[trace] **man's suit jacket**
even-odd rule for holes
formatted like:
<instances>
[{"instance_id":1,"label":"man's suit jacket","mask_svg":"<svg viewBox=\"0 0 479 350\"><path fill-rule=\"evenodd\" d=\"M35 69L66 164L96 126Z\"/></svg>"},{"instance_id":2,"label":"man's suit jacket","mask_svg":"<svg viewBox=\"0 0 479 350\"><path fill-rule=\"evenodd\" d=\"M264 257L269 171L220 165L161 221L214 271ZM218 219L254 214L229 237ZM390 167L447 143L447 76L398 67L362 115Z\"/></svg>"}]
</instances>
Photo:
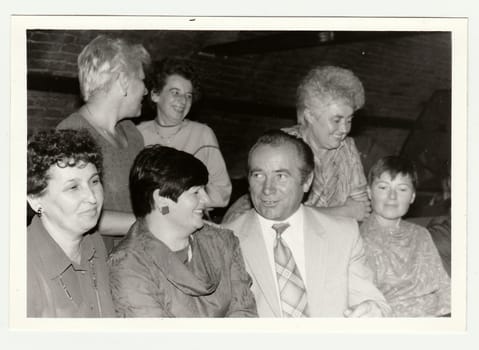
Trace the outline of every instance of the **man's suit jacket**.
<instances>
[{"instance_id":1,"label":"man's suit jacket","mask_svg":"<svg viewBox=\"0 0 479 350\"><path fill-rule=\"evenodd\" d=\"M366 300L375 300L385 315L390 313L390 309L381 293L374 285L372 281L372 272L365 264L364 250L357 224L353 219L326 215L312 207L302 206L304 217L304 233L306 280L309 313L311 317L343 317L343 312L349 307L360 303ZM258 313L260 317L281 317L280 306L276 291L275 280L268 258L259 220L255 210L251 209L231 222L223 225L233 230L239 239L247 270L253 280L252 290L257 302Z\"/></svg>"}]
</instances>

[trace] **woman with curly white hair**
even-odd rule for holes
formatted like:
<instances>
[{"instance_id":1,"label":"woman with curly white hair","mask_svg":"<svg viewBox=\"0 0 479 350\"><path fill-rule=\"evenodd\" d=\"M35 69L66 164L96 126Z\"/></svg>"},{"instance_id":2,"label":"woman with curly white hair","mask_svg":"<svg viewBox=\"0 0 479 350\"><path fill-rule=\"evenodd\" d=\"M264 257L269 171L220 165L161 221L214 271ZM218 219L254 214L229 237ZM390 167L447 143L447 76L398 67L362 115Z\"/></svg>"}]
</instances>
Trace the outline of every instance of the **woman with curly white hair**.
<instances>
[{"instance_id":1,"label":"woman with curly white hair","mask_svg":"<svg viewBox=\"0 0 479 350\"><path fill-rule=\"evenodd\" d=\"M368 216L371 210L366 190L367 183L358 151L352 138L348 137L355 112L363 106L365 101L363 84L351 70L333 66L320 66L310 70L298 86L296 103L298 124L284 131L301 138L312 148L315 160L314 180L309 194L306 200L306 204L315 206L330 214L351 217L357 220L361 221ZM222 222L228 222L252 206L247 196L243 196L229 209Z\"/></svg>"}]
</instances>

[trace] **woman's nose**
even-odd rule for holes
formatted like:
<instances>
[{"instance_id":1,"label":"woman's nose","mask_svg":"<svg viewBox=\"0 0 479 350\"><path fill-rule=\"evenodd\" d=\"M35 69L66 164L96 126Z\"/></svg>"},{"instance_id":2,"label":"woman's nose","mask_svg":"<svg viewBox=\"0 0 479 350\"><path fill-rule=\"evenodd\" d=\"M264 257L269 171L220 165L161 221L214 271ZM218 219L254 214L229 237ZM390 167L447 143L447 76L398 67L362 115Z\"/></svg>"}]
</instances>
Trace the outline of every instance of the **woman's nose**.
<instances>
[{"instance_id":1,"label":"woman's nose","mask_svg":"<svg viewBox=\"0 0 479 350\"><path fill-rule=\"evenodd\" d=\"M339 130L343 133L348 133L350 131L350 127L348 123L344 120L340 123L339 128Z\"/></svg>"},{"instance_id":2,"label":"woman's nose","mask_svg":"<svg viewBox=\"0 0 479 350\"><path fill-rule=\"evenodd\" d=\"M85 198L89 203L91 203L95 204L97 201L97 197L95 192L91 187L87 187L84 192Z\"/></svg>"},{"instance_id":3,"label":"woman's nose","mask_svg":"<svg viewBox=\"0 0 479 350\"><path fill-rule=\"evenodd\" d=\"M176 98L177 98L177 102L178 100L182 105L186 105L187 101L187 99L186 94L178 94Z\"/></svg>"},{"instance_id":4,"label":"woman's nose","mask_svg":"<svg viewBox=\"0 0 479 350\"><path fill-rule=\"evenodd\" d=\"M208 203L212 200L211 199L206 190L204 189L203 188L200 192L200 201L202 201L204 203Z\"/></svg>"},{"instance_id":5,"label":"woman's nose","mask_svg":"<svg viewBox=\"0 0 479 350\"><path fill-rule=\"evenodd\" d=\"M392 199L396 199L397 195L396 191L394 190L390 190L389 193L389 198Z\"/></svg>"}]
</instances>

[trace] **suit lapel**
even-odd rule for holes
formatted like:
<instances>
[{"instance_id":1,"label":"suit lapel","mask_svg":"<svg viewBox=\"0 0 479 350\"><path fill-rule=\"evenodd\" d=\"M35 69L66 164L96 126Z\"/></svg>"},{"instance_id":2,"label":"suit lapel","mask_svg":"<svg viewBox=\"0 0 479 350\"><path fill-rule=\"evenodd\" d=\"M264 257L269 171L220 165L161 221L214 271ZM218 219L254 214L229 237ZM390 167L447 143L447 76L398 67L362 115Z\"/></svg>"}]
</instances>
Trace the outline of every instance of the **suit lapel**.
<instances>
[{"instance_id":1,"label":"suit lapel","mask_svg":"<svg viewBox=\"0 0 479 350\"><path fill-rule=\"evenodd\" d=\"M304 207L304 235L305 253L306 275L308 302L310 315L314 317L320 312L320 304L322 293L322 286L324 286L326 274L326 260L328 248L326 239L324 239L324 228L317 219L311 209Z\"/></svg>"},{"instance_id":2,"label":"suit lapel","mask_svg":"<svg viewBox=\"0 0 479 350\"><path fill-rule=\"evenodd\" d=\"M258 290L260 290L273 313L276 317L280 317L280 310L277 295L274 277L269 262L265 244L262 236L260 222L255 213L252 209L247 215L240 237L244 258L258 286Z\"/></svg>"}]
</instances>

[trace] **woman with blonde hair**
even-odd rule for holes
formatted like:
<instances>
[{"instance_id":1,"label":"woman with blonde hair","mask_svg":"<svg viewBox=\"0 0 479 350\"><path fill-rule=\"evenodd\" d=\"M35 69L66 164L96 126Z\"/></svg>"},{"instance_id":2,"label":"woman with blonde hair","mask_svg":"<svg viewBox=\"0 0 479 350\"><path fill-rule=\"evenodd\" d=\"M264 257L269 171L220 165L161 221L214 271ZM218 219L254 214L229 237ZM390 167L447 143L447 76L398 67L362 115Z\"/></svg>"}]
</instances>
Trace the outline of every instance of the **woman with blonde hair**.
<instances>
[{"instance_id":1,"label":"woman with blonde hair","mask_svg":"<svg viewBox=\"0 0 479 350\"><path fill-rule=\"evenodd\" d=\"M145 76L144 68L150 61L150 56L144 47L139 44L131 44L122 39L100 35L87 44L78 57L79 79L81 92L85 103L80 109L61 122L56 128L61 129L75 129L84 128L88 130L100 147L104 157L104 181L105 199L104 208L99 227L101 234L106 235L124 235L134 221L128 191L128 174L135 157L144 146L143 138L132 122L126 119L140 116L143 96L148 92L144 83ZM113 244L112 240L105 239L109 251Z\"/></svg>"}]
</instances>

